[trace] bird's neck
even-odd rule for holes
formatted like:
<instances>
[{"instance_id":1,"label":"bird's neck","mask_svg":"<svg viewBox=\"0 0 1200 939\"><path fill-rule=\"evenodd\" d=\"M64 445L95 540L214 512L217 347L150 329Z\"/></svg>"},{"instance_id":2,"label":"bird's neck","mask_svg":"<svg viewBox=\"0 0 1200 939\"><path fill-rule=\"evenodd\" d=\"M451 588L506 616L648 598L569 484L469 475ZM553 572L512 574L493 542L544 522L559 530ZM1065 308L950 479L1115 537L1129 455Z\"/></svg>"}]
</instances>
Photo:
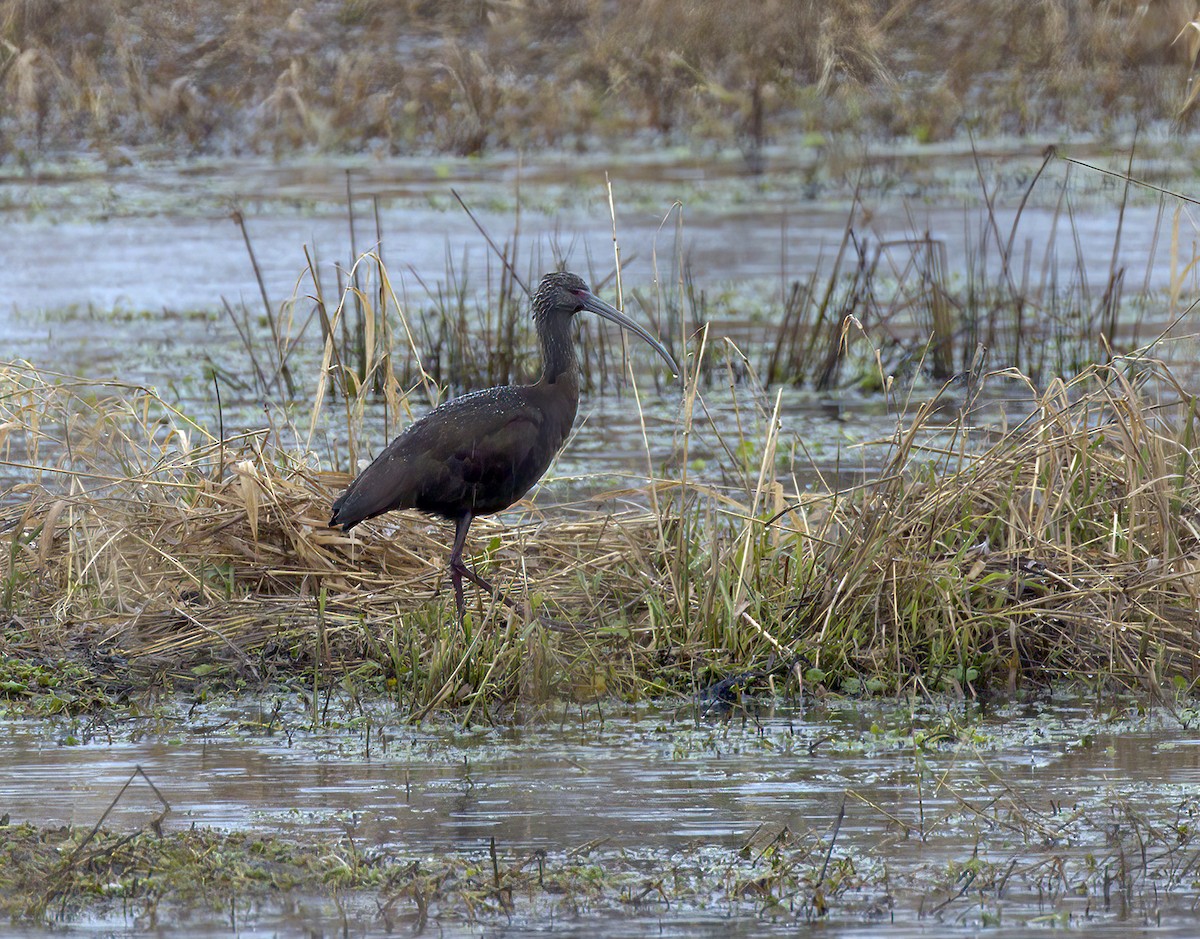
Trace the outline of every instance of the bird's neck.
<instances>
[{"instance_id":1,"label":"bird's neck","mask_svg":"<svg viewBox=\"0 0 1200 939\"><path fill-rule=\"evenodd\" d=\"M565 381L577 387L578 383L578 365L568 322L560 329L548 330L542 337L543 367L541 383L555 385Z\"/></svg>"}]
</instances>

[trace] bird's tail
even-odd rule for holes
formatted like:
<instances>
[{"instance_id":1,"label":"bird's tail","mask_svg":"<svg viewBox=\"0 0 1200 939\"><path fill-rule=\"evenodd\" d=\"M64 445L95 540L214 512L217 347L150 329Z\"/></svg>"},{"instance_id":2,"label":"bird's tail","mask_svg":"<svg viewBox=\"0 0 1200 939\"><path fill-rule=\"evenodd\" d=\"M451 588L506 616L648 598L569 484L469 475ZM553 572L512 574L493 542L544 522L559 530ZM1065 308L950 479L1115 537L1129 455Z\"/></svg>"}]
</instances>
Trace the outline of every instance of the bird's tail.
<instances>
[{"instance_id":1,"label":"bird's tail","mask_svg":"<svg viewBox=\"0 0 1200 939\"><path fill-rule=\"evenodd\" d=\"M385 513L395 508L411 504L399 497L387 484L387 478L380 479L374 463L358 477L332 505L330 525L348 531L361 522Z\"/></svg>"},{"instance_id":2,"label":"bird's tail","mask_svg":"<svg viewBox=\"0 0 1200 939\"><path fill-rule=\"evenodd\" d=\"M348 531L364 519L353 517L347 509L347 503L353 491L353 486L333 502L329 524L332 527L341 527L343 531Z\"/></svg>"}]
</instances>

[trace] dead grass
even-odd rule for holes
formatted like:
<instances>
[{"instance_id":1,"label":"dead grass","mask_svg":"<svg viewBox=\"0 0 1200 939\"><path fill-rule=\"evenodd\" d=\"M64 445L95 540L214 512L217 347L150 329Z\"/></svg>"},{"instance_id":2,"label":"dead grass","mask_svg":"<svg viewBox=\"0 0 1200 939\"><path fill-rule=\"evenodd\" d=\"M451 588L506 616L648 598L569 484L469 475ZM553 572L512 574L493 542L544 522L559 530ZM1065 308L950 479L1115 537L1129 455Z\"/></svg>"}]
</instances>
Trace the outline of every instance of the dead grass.
<instances>
[{"instance_id":1,"label":"dead grass","mask_svg":"<svg viewBox=\"0 0 1200 939\"><path fill-rule=\"evenodd\" d=\"M91 146L103 153L125 146L169 147L178 152L280 153L298 149L477 152L490 148L581 147L653 134L677 141L740 147L752 167L760 168L766 143L811 132L841 131L940 139L959 133L969 120L977 133L1106 132L1125 115L1146 123L1187 115L1188 48L1175 40L1195 12L1180 0L1138 5L1124 0L1056 0L1026 8L1000 2L843 0L827 4L772 2L734 6L712 0L529 2L445 6L351 0L305 8L269 2L252 7L208 0L179 9L111 0L47 4L5 0L0 5L0 123L7 149L20 153Z\"/></svg>"},{"instance_id":2,"label":"dead grass","mask_svg":"<svg viewBox=\"0 0 1200 939\"><path fill-rule=\"evenodd\" d=\"M1193 456L1197 417L1193 398L1157 360L1135 355L1050 386L1025 422L1004 432L972 430L968 402L952 427L934 425L932 404L898 422L891 463L878 478L854 490L797 498L780 463L779 414L768 417L758 438L732 442L748 460L732 489L695 485L684 473L639 492L610 493L587 506L479 522L468 548L483 572L565 629L476 599L465 629L459 627L443 579L449 532L412 512L377 520L348 535L326 528L329 502L348 477L317 471L314 457L283 452L260 435L219 442L143 388L84 386L13 363L0 372L0 428L3 459L29 476L3 505L0 607L9 619L3 646L6 656L64 655L83 647L169 679L215 661L254 681L299 671L320 685L352 675L390 689L416 713L436 707L480 708L613 693L628 697L695 691L736 671L804 662L779 680L834 688L1013 689L1061 678L1157 688L1170 679L1188 685L1196 678L1200 593L1200 478ZM697 392L693 375L679 445L686 449ZM1006 371L989 380L1022 383L1020 375Z\"/></svg>"},{"instance_id":3,"label":"dead grass","mask_svg":"<svg viewBox=\"0 0 1200 939\"><path fill-rule=\"evenodd\" d=\"M795 611L798 621L821 625L819 633L805 628L815 658L840 670L849 665L872 674L892 668L901 675L922 669L922 684L963 684L972 674L1009 687L1061 677L1142 681L1154 689L1168 676L1190 683L1196 677L1200 555L1197 474L1193 453L1197 417L1192 398L1159 363L1134 358L1091 370L1069 384L1058 382L1038 398L1032 417L974 458L964 428L935 448L933 463L911 475L916 434L898 435L896 460L880 482L844 502L808 586L799 591Z\"/></svg>"}]
</instances>

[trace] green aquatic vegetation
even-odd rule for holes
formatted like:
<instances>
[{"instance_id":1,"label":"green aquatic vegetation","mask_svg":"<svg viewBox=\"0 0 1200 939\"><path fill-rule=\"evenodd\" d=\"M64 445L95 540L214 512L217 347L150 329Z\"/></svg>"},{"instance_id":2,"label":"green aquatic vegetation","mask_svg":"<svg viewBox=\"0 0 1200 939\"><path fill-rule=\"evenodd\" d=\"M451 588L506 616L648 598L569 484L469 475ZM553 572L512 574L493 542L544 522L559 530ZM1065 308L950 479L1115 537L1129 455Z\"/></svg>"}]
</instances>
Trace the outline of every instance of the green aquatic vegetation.
<instances>
[{"instance_id":1,"label":"green aquatic vegetation","mask_svg":"<svg viewBox=\"0 0 1200 939\"><path fill-rule=\"evenodd\" d=\"M1192 841L1187 821L1165 826L1122 797L1046 811L1013 798L989 781L971 786L958 779L954 784L961 809L928 815L918 833L925 852L898 851L909 839L903 830L889 832L889 812L880 811L878 824L859 830L874 808L856 809L855 832L841 830L847 807L832 828L796 831L785 825L762 825L735 840L717 844L696 843L664 853L650 848L606 849L599 843L568 850L509 851L494 842L477 851L429 855L358 845L350 818L345 836L304 839L203 829L125 833L0 824L0 910L16 921L37 922L124 913L168 923L234 911L249 924L285 919L289 910L306 906L316 915L343 895L370 899L351 918L360 928L374 922L387 928L497 922L515 914L530 922L548 922L570 911L636 917L645 903L676 916L761 916L785 922L858 922L882 915L895 922L962 920L1025 922L1079 918L1110 922L1165 903L1185 905L1193 889L1183 875Z\"/></svg>"},{"instance_id":2,"label":"green aquatic vegetation","mask_svg":"<svg viewBox=\"0 0 1200 939\"><path fill-rule=\"evenodd\" d=\"M70 715L114 708L124 703L128 685L111 671L111 663L98 663L96 668L72 660L30 660L23 658L0 657L0 707L11 715L24 714L32 716Z\"/></svg>"}]
</instances>

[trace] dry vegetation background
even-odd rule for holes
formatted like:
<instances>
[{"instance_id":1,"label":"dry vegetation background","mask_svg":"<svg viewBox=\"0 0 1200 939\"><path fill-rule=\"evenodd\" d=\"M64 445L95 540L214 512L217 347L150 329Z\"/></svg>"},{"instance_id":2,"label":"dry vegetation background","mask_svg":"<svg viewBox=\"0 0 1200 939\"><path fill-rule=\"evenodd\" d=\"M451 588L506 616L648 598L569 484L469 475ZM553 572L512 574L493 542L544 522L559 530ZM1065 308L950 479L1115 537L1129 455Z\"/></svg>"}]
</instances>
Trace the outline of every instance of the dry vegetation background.
<instances>
[{"instance_id":1,"label":"dry vegetation background","mask_svg":"<svg viewBox=\"0 0 1200 939\"><path fill-rule=\"evenodd\" d=\"M0 4L0 157L87 146L111 156L116 147L162 146L168 154L286 152L290 150L477 153L489 148L612 146L617 139L637 148L671 142L739 145L753 160L766 143L805 133L853 132L936 141L971 127L984 134L1100 132L1186 116L1196 10L1187 0L1046 0L1034 4L999 0L785 0L732 4L717 0L527 0L459 2L356 0L307 4L218 0L158 4L123 0L6 0Z\"/></svg>"},{"instance_id":2,"label":"dry vegetation background","mask_svg":"<svg viewBox=\"0 0 1200 939\"><path fill-rule=\"evenodd\" d=\"M898 424L893 457L877 478L846 491L797 496L772 477L778 439L770 432L741 492L690 482L684 470L636 495L652 508L618 513L561 507L552 519L532 509L523 522L480 520L470 548L481 571L552 618L551 622L472 597L472 620L460 628L443 582L447 535L412 512L369 524L361 540L326 527L329 499L349 477L313 472L259 434L219 441L141 388L52 381L28 368L0 369L0 453L43 467L0 512L0 608L8 618L0 644L19 694L37 694L22 664L67 659L84 668L84 685L174 687L222 667L239 682L307 672L322 686L345 675L392 691L413 713L458 706L485 711L497 703L529 705L614 692L630 697L695 693L719 681L792 680L850 691L955 690L1040 686L1057 679L1185 692L1200 676L1196 611L1200 588L1200 479L1194 450L1200 407L1160 362L1135 356L1050 386L1027 421L973 457L969 420L933 453L920 444L937 412L932 402ZM595 500L619 507L629 494L616 492ZM80 706L58 687L54 707Z\"/></svg>"}]
</instances>

